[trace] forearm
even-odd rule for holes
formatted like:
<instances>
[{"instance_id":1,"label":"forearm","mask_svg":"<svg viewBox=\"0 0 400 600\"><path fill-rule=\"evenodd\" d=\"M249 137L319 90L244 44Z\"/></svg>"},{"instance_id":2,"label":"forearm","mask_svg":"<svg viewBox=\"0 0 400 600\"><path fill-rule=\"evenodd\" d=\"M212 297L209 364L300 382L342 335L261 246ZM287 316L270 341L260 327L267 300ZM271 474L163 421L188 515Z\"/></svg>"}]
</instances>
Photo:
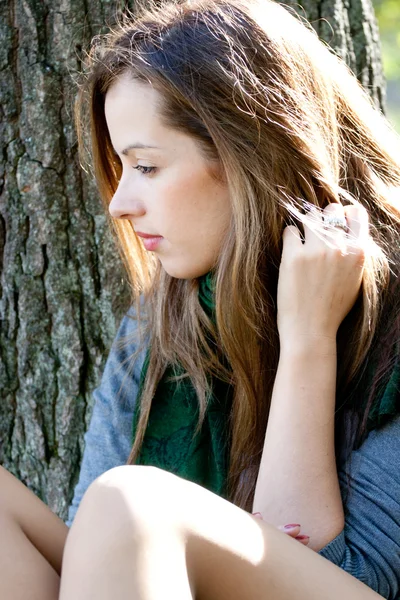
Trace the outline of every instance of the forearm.
<instances>
[{"instance_id":1,"label":"forearm","mask_svg":"<svg viewBox=\"0 0 400 600\"><path fill-rule=\"evenodd\" d=\"M253 505L253 512L260 512L265 520L275 525L290 523L301 523L301 531L310 536L310 548L319 551L343 529L344 516L335 460L334 435L335 391L336 383L336 343L333 339L322 337L313 339L302 338L281 344L281 353L271 403L271 407Z\"/></svg>"}]
</instances>

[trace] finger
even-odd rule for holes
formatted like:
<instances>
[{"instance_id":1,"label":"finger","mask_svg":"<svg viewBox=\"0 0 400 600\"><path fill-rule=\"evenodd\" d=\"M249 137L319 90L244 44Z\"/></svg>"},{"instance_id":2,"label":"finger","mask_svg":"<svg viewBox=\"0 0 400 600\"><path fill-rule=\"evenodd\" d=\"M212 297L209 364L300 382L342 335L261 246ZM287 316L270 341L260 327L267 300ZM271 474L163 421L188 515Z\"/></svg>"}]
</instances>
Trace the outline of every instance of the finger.
<instances>
[{"instance_id":1,"label":"finger","mask_svg":"<svg viewBox=\"0 0 400 600\"><path fill-rule=\"evenodd\" d=\"M331 202L324 208L322 212L323 216L331 216L329 215L336 216L342 218L346 217L345 216L345 212L344 207L341 203L337 202Z\"/></svg>"},{"instance_id":2,"label":"finger","mask_svg":"<svg viewBox=\"0 0 400 600\"><path fill-rule=\"evenodd\" d=\"M308 545L310 541L310 540L309 536L305 535L300 535L295 538L295 539L304 545Z\"/></svg>"},{"instance_id":3,"label":"finger","mask_svg":"<svg viewBox=\"0 0 400 600\"><path fill-rule=\"evenodd\" d=\"M283 231L283 242L282 257L283 259L287 253L290 256L296 249L302 248L303 244L301 238L299 229L295 226L286 226Z\"/></svg>"},{"instance_id":4,"label":"finger","mask_svg":"<svg viewBox=\"0 0 400 600\"><path fill-rule=\"evenodd\" d=\"M325 230L325 236L328 241L345 251L348 240L347 231L340 227L329 224L329 217L332 216L343 220L348 227L344 206L340 203L336 202L337 203L331 203L324 209L323 214L326 219L324 224Z\"/></svg>"},{"instance_id":5,"label":"finger","mask_svg":"<svg viewBox=\"0 0 400 600\"><path fill-rule=\"evenodd\" d=\"M360 204L353 205L349 205L345 207L345 214L349 229L349 237L353 239L357 242L364 241L368 238L369 232L369 218L367 210Z\"/></svg>"},{"instance_id":6,"label":"finger","mask_svg":"<svg viewBox=\"0 0 400 600\"><path fill-rule=\"evenodd\" d=\"M321 244L321 239L324 239L323 214L321 210L317 207L311 206L308 213L304 217L303 221L305 242L309 248L310 247Z\"/></svg>"},{"instance_id":7,"label":"finger","mask_svg":"<svg viewBox=\"0 0 400 600\"><path fill-rule=\"evenodd\" d=\"M330 202L322 211L323 215L333 215L343 217L345 216L345 210L343 205L339 202Z\"/></svg>"},{"instance_id":8,"label":"finger","mask_svg":"<svg viewBox=\"0 0 400 600\"><path fill-rule=\"evenodd\" d=\"M278 529L283 532L292 537L297 537L300 533L301 526L298 524L291 524L293 525L279 526L278 525Z\"/></svg>"},{"instance_id":9,"label":"finger","mask_svg":"<svg viewBox=\"0 0 400 600\"><path fill-rule=\"evenodd\" d=\"M347 223L345 210L343 205L339 203L329 203L323 211L323 216L327 218L325 225L325 230L335 236L346 237L346 232L343 228L335 226L330 225L328 219L331 216L336 217L342 219Z\"/></svg>"},{"instance_id":10,"label":"finger","mask_svg":"<svg viewBox=\"0 0 400 600\"><path fill-rule=\"evenodd\" d=\"M299 229L296 226L292 225L290 226L286 226L283 231L283 238L284 240L288 239L288 240L292 241L294 240L295 242L300 241L301 243L301 237Z\"/></svg>"},{"instance_id":11,"label":"finger","mask_svg":"<svg viewBox=\"0 0 400 600\"><path fill-rule=\"evenodd\" d=\"M252 513L253 517L254 515L255 517L260 519L263 520L263 518L260 512L256 512Z\"/></svg>"}]
</instances>

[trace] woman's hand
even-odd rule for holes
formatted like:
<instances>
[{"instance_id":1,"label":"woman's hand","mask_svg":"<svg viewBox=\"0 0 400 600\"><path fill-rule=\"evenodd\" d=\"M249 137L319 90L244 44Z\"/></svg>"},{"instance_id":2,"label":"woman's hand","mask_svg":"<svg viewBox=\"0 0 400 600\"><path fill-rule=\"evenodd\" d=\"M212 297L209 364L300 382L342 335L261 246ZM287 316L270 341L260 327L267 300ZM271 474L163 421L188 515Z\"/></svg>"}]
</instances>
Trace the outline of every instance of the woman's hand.
<instances>
[{"instance_id":1,"label":"woman's hand","mask_svg":"<svg viewBox=\"0 0 400 600\"><path fill-rule=\"evenodd\" d=\"M323 211L313 210L304 217L305 243L302 242L298 228L294 226L287 226L283 233L283 248L279 275L277 301L278 305L278 328L281 340L291 338L321 336L335 339L339 326L354 304L359 292L362 280L366 245L368 241L368 213L360 204L343 207L339 203L328 205ZM348 232L338 227L324 229L323 220L324 215L346 218ZM319 226L320 233L315 233L313 224Z\"/></svg>"},{"instance_id":2,"label":"woman's hand","mask_svg":"<svg viewBox=\"0 0 400 600\"><path fill-rule=\"evenodd\" d=\"M310 537L304 534L300 534L301 526L298 524L289 524L284 526L278 526L278 529L284 533L295 539L307 547L310 541Z\"/></svg>"},{"instance_id":3,"label":"woman's hand","mask_svg":"<svg viewBox=\"0 0 400 600\"><path fill-rule=\"evenodd\" d=\"M278 529L284 533L295 539L304 545L308 545L310 540L309 536L305 535L300 535L301 524L288 524L284 526L278 526ZM261 513L257 512L251 514L257 518L263 520Z\"/></svg>"}]
</instances>

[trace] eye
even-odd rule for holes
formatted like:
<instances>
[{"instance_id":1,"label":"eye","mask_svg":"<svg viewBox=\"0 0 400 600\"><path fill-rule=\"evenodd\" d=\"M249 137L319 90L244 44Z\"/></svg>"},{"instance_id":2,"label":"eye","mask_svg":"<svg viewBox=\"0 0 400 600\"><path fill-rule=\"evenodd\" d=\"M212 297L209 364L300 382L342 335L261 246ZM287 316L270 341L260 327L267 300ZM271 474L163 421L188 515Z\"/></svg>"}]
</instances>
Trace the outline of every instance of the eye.
<instances>
[{"instance_id":1,"label":"eye","mask_svg":"<svg viewBox=\"0 0 400 600\"><path fill-rule=\"evenodd\" d=\"M139 170L142 173L146 175L147 174L149 174L155 171L156 168L155 167L151 167L140 165L138 165L132 168Z\"/></svg>"}]
</instances>

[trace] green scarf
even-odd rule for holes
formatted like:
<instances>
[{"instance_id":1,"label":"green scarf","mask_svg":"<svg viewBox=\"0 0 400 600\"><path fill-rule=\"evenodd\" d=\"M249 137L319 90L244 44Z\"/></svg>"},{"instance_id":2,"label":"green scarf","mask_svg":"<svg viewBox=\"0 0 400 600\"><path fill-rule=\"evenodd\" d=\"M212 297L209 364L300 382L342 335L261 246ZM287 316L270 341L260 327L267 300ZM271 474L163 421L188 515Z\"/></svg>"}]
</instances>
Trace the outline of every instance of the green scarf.
<instances>
[{"instance_id":1,"label":"green scarf","mask_svg":"<svg viewBox=\"0 0 400 600\"><path fill-rule=\"evenodd\" d=\"M226 484L229 455L228 421L232 400L232 390L228 384L216 379L212 383L213 393L200 432L194 437L199 414L197 396L191 381L187 378L179 382L169 381L169 377L184 374L183 368L169 366L157 388L152 404L148 423L142 447L136 464L157 466L198 484L221 496L226 498ZM212 275L209 273L199 279L199 296L200 304L211 319L215 320L212 281ZM149 354L148 349L141 373L138 396L133 419L133 439L134 441L139 414L139 400L148 366Z\"/></svg>"},{"instance_id":2,"label":"green scarf","mask_svg":"<svg viewBox=\"0 0 400 600\"><path fill-rule=\"evenodd\" d=\"M378 392L368 416L367 426L367 430L370 431L385 424L390 419L400 414L400 352L399 345L397 345L397 361L388 382L385 387Z\"/></svg>"},{"instance_id":3,"label":"green scarf","mask_svg":"<svg viewBox=\"0 0 400 600\"><path fill-rule=\"evenodd\" d=\"M195 390L188 378L178 382L168 381L171 376L183 374L183 368L170 366L166 371L158 386L152 402L149 420L142 446L136 464L156 466L176 474L183 478L194 482L225 498L229 456L228 418L232 403L232 391L229 385L215 379L212 383L213 392L201 431L195 438L194 433L198 418L198 400ZM371 430L384 424L387 420L400 413L400 364L398 360L388 383L378 395L369 416L367 428ZM211 272L200 278L199 297L200 303L211 319L215 320L212 280ZM143 366L133 420L133 441L135 436L139 414L140 396L148 367L149 353L148 349Z\"/></svg>"}]
</instances>

